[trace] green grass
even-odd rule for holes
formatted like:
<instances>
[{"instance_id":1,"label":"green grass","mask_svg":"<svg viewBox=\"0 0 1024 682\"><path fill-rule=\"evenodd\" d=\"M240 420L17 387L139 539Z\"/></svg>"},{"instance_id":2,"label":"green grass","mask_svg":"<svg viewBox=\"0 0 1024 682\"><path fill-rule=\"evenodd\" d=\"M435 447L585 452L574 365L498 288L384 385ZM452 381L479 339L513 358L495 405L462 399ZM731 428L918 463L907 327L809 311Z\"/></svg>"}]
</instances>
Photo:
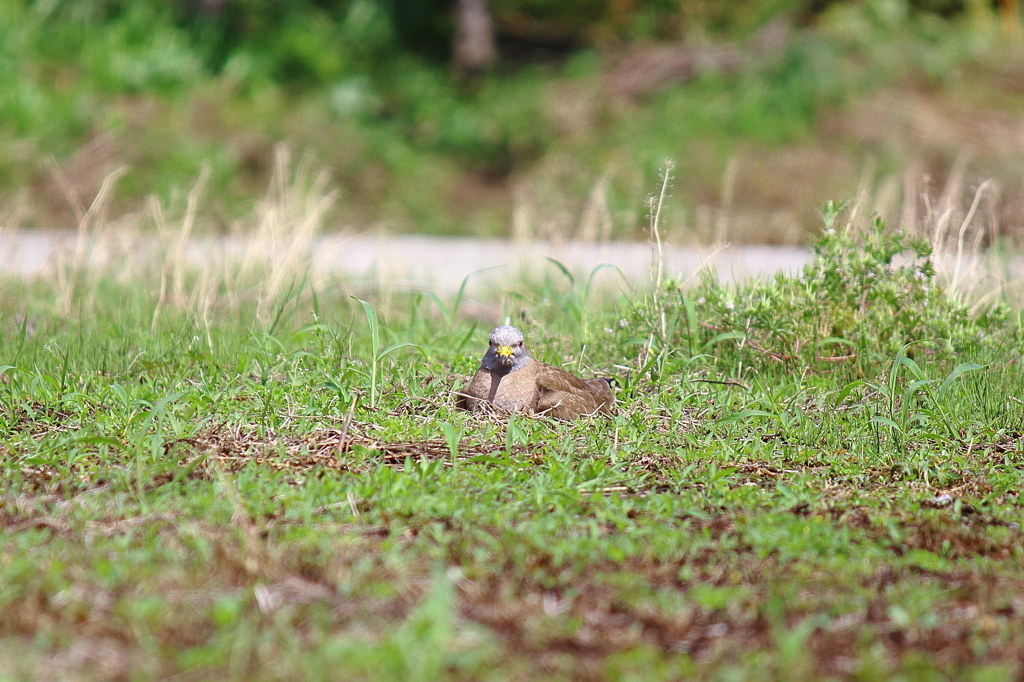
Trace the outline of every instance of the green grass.
<instances>
[{"instance_id":1,"label":"green grass","mask_svg":"<svg viewBox=\"0 0 1024 682\"><path fill-rule=\"evenodd\" d=\"M804 277L725 289L710 283L619 296L583 290L553 267L551 280L493 296L524 330L538 358L619 378L616 415L572 424L524 416L497 418L459 412L451 393L475 370L491 320L466 319L455 301L385 291L365 304L348 297L344 283L311 285L300 278L269 303L241 283L203 303L167 303L156 318L158 281L100 276L63 291L42 282L5 281L0 296L0 679L329 679L404 680L606 679L610 680L1017 679L1024 636L1022 505L1024 409L1020 363L1021 319L1007 307L971 314L937 287L926 257L895 267L890 254L906 244L880 230L859 235L838 228L823 239ZM832 279L838 263L858 274L857 307L847 304L850 282Z\"/></svg>"}]
</instances>

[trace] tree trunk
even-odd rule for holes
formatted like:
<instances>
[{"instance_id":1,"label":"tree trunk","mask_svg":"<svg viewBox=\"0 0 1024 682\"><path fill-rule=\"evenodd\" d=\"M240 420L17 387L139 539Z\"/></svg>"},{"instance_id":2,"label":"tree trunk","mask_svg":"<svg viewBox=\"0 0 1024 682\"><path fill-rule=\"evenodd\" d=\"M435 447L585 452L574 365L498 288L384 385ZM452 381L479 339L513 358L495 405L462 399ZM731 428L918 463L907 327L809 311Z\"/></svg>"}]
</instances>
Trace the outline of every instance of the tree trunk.
<instances>
[{"instance_id":1,"label":"tree trunk","mask_svg":"<svg viewBox=\"0 0 1024 682\"><path fill-rule=\"evenodd\" d=\"M454 64L457 71L464 75L472 75L487 70L494 62L496 55L493 26L487 0L456 0L456 28L453 49Z\"/></svg>"}]
</instances>

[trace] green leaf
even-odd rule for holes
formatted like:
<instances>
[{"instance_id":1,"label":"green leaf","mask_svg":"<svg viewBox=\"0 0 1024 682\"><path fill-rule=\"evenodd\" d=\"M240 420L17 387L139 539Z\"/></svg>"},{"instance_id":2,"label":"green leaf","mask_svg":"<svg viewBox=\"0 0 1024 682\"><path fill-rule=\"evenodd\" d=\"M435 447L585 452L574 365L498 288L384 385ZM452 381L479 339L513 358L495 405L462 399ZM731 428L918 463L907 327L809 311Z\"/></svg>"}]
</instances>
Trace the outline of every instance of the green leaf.
<instances>
[{"instance_id":1,"label":"green leaf","mask_svg":"<svg viewBox=\"0 0 1024 682\"><path fill-rule=\"evenodd\" d=\"M94 445L99 445L103 444L118 447L122 445L121 441L113 438L101 436L82 436L73 439L71 442L79 444Z\"/></svg>"},{"instance_id":2,"label":"green leaf","mask_svg":"<svg viewBox=\"0 0 1024 682\"><path fill-rule=\"evenodd\" d=\"M546 260L547 260L553 264L567 277L569 281L571 286L575 286L575 279L566 266L559 261L551 257L545 256Z\"/></svg>"},{"instance_id":3,"label":"green leaf","mask_svg":"<svg viewBox=\"0 0 1024 682\"><path fill-rule=\"evenodd\" d=\"M371 304L364 300L353 297L359 302L363 309L366 317L371 338L371 345L373 356L378 358L379 340L379 324L376 312Z\"/></svg>"},{"instance_id":4,"label":"green leaf","mask_svg":"<svg viewBox=\"0 0 1024 682\"><path fill-rule=\"evenodd\" d=\"M925 375L917 363L913 359L904 356L898 359L899 364L906 366L917 379L924 379Z\"/></svg>"},{"instance_id":5,"label":"green leaf","mask_svg":"<svg viewBox=\"0 0 1024 682\"><path fill-rule=\"evenodd\" d=\"M448 326L451 327L454 318L453 314L444 303L440 296L433 292L426 292L425 297L436 305L440 311ZM455 298L457 299L461 298L461 293ZM458 304L456 302L453 307Z\"/></svg>"},{"instance_id":6,"label":"green leaf","mask_svg":"<svg viewBox=\"0 0 1024 682\"><path fill-rule=\"evenodd\" d=\"M515 467L518 463L508 456L499 457L491 455L477 455L466 461L476 464L485 464L503 467Z\"/></svg>"},{"instance_id":7,"label":"green leaf","mask_svg":"<svg viewBox=\"0 0 1024 682\"><path fill-rule=\"evenodd\" d=\"M723 424L755 417L766 417L776 419L778 419L777 415L766 411L753 409L746 409L718 420L718 424Z\"/></svg>"},{"instance_id":8,"label":"green leaf","mask_svg":"<svg viewBox=\"0 0 1024 682\"><path fill-rule=\"evenodd\" d=\"M457 315L469 278L475 273L471 272L464 277L454 298L451 306L450 317L448 321L449 327L454 326L457 318Z\"/></svg>"},{"instance_id":9,"label":"green leaf","mask_svg":"<svg viewBox=\"0 0 1024 682\"><path fill-rule=\"evenodd\" d=\"M131 403L126 390L119 384L115 383L110 386L110 390L114 393L126 408L130 409Z\"/></svg>"},{"instance_id":10,"label":"green leaf","mask_svg":"<svg viewBox=\"0 0 1024 682\"><path fill-rule=\"evenodd\" d=\"M902 433L902 428L893 420L889 418L880 415L876 415L869 420L873 423L878 423L886 425L894 429L898 432Z\"/></svg>"},{"instance_id":11,"label":"green leaf","mask_svg":"<svg viewBox=\"0 0 1024 682\"><path fill-rule=\"evenodd\" d=\"M698 338L698 324L695 306L691 298L683 295L682 300L686 312L687 332L687 338L689 346L689 352L692 357L696 354L696 345Z\"/></svg>"},{"instance_id":12,"label":"green leaf","mask_svg":"<svg viewBox=\"0 0 1024 682\"><path fill-rule=\"evenodd\" d=\"M442 422L439 425L444 435L450 452L452 465L455 465L458 459L459 446L463 433L462 429L457 429L451 424L447 422Z\"/></svg>"},{"instance_id":13,"label":"green leaf","mask_svg":"<svg viewBox=\"0 0 1024 682\"><path fill-rule=\"evenodd\" d=\"M185 394L179 393L172 393L158 400L153 406L152 411L158 414L162 414L165 410L168 404L177 400Z\"/></svg>"},{"instance_id":14,"label":"green leaf","mask_svg":"<svg viewBox=\"0 0 1024 682\"><path fill-rule=\"evenodd\" d=\"M815 345L816 350L821 350L823 347L833 345L845 346L855 351L858 345L851 340L839 337L829 337L824 339L819 340Z\"/></svg>"},{"instance_id":15,"label":"green leaf","mask_svg":"<svg viewBox=\"0 0 1024 682\"><path fill-rule=\"evenodd\" d=\"M733 331L729 332L725 332L718 334L704 344L701 349L701 352L705 352L717 344L724 341L738 339L744 339L747 335L745 333L737 331Z\"/></svg>"},{"instance_id":16,"label":"green leaf","mask_svg":"<svg viewBox=\"0 0 1024 682\"><path fill-rule=\"evenodd\" d=\"M454 353L461 353L468 343L472 336L475 332L478 325L475 321L467 332L460 340L454 349Z\"/></svg>"},{"instance_id":17,"label":"green leaf","mask_svg":"<svg viewBox=\"0 0 1024 682\"><path fill-rule=\"evenodd\" d=\"M935 382L935 380L929 379L920 379L911 383L905 393L905 397L911 396L918 391L923 387Z\"/></svg>"},{"instance_id":18,"label":"green leaf","mask_svg":"<svg viewBox=\"0 0 1024 682\"><path fill-rule=\"evenodd\" d=\"M900 416L902 422L905 424L907 419L907 415L910 408L911 401L913 397L917 392L930 383L932 383L932 380L923 379L912 382L904 393Z\"/></svg>"},{"instance_id":19,"label":"green leaf","mask_svg":"<svg viewBox=\"0 0 1024 682\"><path fill-rule=\"evenodd\" d=\"M965 362L960 364L950 372L939 388L936 398L937 401L942 401L954 381L964 373L977 370L984 369L987 365Z\"/></svg>"},{"instance_id":20,"label":"green leaf","mask_svg":"<svg viewBox=\"0 0 1024 682\"><path fill-rule=\"evenodd\" d=\"M398 342L391 345L379 353L378 357L376 358L381 359L390 353L394 351L403 347L413 347L419 349L417 345L410 342Z\"/></svg>"},{"instance_id":21,"label":"green leaf","mask_svg":"<svg viewBox=\"0 0 1024 682\"><path fill-rule=\"evenodd\" d=\"M189 477L199 465L207 460L209 456L209 453L205 453L196 457L178 471L172 482L176 484Z\"/></svg>"},{"instance_id":22,"label":"green leaf","mask_svg":"<svg viewBox=\"0 0 1024 682\"><path fill-rule=\"evenodd\" d=\"M594 278L597 273L606 268L614 268L625 280L625 276L619 268L613 264L609 263L603 263L597 265L590 271L586 288L589 291Z\"/></svg>"}]
</instances>

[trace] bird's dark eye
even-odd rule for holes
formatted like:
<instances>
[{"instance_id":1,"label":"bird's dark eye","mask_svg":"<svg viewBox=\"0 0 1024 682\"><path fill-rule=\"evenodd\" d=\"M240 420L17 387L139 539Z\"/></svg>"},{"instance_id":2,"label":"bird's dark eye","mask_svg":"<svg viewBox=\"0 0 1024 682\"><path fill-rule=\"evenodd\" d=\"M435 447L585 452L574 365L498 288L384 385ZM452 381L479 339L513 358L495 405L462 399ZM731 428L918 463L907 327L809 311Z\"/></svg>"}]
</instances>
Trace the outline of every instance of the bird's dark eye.
<instances>
[{"instance_id":1,"label":"bird's dark eye","mask_svg":"<svg viewBox=\"0 0 1024 682\"><path fill-rule=\"evenodd\" d=\"M522 347L524 343L523 341L520 341L518 344L519 347Z\"/></svg>"}]
</instances>

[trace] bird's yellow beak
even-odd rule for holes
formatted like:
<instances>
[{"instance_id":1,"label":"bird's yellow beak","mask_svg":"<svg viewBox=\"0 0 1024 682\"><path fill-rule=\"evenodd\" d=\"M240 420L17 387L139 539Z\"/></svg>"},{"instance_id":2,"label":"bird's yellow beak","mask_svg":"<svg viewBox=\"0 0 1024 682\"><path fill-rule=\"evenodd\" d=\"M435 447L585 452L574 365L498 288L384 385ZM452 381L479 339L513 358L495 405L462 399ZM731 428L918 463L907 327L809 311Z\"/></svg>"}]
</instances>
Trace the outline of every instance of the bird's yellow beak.
<instances>
[{"instance_id":1,"label":"bird's yellow beak","mask_svg":"<svg viewBox=\"0 0 1024 682\"><path fill-rule=\"evenodd\" d=\"M513 355L513 347L508 345L498 345L496 351L497 354L503 358L508 359Z\"/></svg>"}]
</instances>

